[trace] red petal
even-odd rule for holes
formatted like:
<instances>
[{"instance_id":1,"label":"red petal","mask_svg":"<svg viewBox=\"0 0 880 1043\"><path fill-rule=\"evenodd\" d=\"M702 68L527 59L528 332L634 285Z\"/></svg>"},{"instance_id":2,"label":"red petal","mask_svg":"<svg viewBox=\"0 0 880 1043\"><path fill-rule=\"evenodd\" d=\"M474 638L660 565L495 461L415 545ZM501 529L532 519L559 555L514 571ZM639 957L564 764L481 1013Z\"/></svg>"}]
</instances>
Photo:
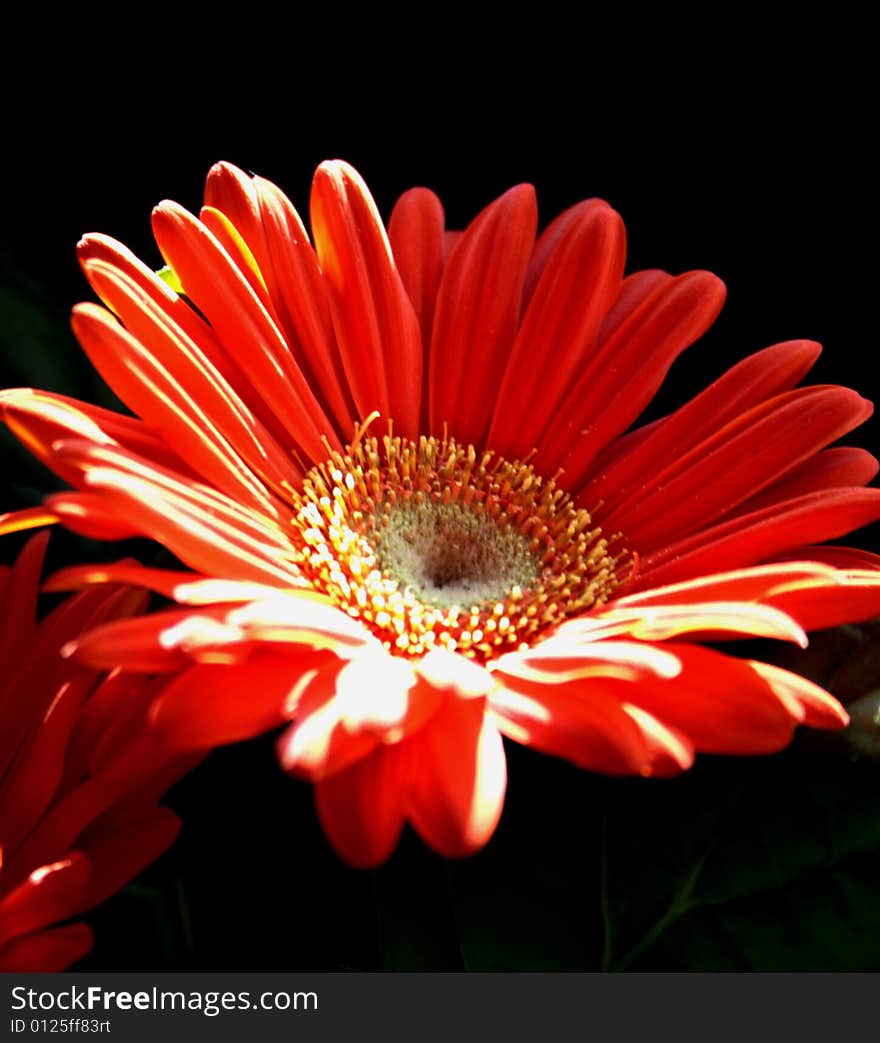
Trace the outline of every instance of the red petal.
<instances>
[{"instance_id":1,"label":"red petal","mask_svg":"<svg viewBox=\"0 0 880 1043\"><path fill-rule=\"evenodd\" d=\"M610 446L595 462L594 474L579 496L579 501L590 510L601 501L619 504L634 490L649 486L660 472L714 432L747 410L796 385L812 366L821 350L819 345L809 341L792 341L770 347L739 362L707 388L669 416L625 436Z\"/></svg>"},{"instance_id":2,"label":"red petal","mask_svg":"<svg viewBox=\"0 0 880 1043\"><path fill-rule=\"evenodd\" d=\"M175 348L173 331L166 331L166 342L148 349L119 325L108 311L86 303L75 308L72 321L75 334L96 367L108 383L133 410L163 433L170 443L178 446L181 457L201 476L234 498L267 514L273 511L272 502L263 486L228 443L224 430L247 431L246 419L238 416L233 423L235 410L211 376L194 365L183 366L179 381L163 366L157 356L183 356L185 352L182 341ZM288 466L282 479L280 471L273 472L273 481L292 483L299 474ZM142 323L133 322L134 328L149 336ZM116 304L131 322L131 310ZM109 283L113 273L101 273ZM154 331L151 340L156 341L158 335ZM251 460L259 458L251 452Z\"/></svg>"},{"instance_id":3,"label":"red petal","mask_svg":"<svg viewBox=\"0 0 880 1043\"><path fill-rule=\"evenodd\" d=\"M57 523L60 519L53 511L46 506L23 509L16 511L0 514L0 535L6 535L16 532L26 531L33 528L38 528Z\"/></svg>"},{"instance_id":4,"label":"red petal","mask_svg":"<svg viewBox=\"0 0 880 1043\"><path fill-rule=\"evenodd\" d=\"M41 533L29 539L8 576L2 604L3 625L0 629L0 664L7 673L17 651L21 651L27 644L36 626L36 607L42 569L49 538L49 533Z\"/></svg>"},{"instance_id":5,"label":"red petal","mask_svg":"<svg viewBox=\"0 0 880 1043\"><path fill-rule=\"evenodd\" d=\"M121 583L145 587L173 600L178 587L200 582L204 578L188 572L145 568L137 564L121 562L107 565L99 564L67 567L53 574L42 586L45 592L56 592L75 589L96 584ZM268 594L271 588L264 588Z\"/></svg>"},{"instance_id":6,"label":"red petal","mask_svg":"<svg viewBox=\"0 0 880 1043\"><path fill-rule=\"evenodd\" d=\"M643 709L625 702L623 707L628 716L636 722L639 728L647 749L648 768L642 770L643 775L659 778L667 778L672 777L691 767L695 758L695 752L693 744L688 736L679 730L660 720Z\"/></svg>"},{"instance_id":7,"label":"red petal","mask_svg":"<svg viewBox=\"0 0 880 1043\"><path fill-rule=\"evenodd\" d=\"M127 698L119 704L116 712L96 737L90 752L87 770L90 777L106 779L128 774L136 757L148 752L155 757L155 770L159 771L162 764L170 759L165 750L159 748L155 735L147 726L147 713L152 700L161 687L163 678L148 678L127 672L123 675L129 679Z\"/></svg>"},{"instance_id":8,"label":"red petal","mask_svg":"<svg viewBox=\"0 0 880 1043\"><path fill-rule=\"evenodd\" d=\"M286 702L306 672L319 667L327 654L307 650L298 655L274 655L270 652L256 653L240 664L198 665L184 672L167 686L151 707L150 721L168 749L185 750L206 749L253 737L278 726L290 715Z\"/></svg>"},{"instance_id":9,"label":"red petal","mask_svg":"<svg viewBox=\"0 0 880 1043\"><path fill-rule=\"evenodd\" d=\"M631 546L644 556L674 538L682 539L719 518L778 477L866 419L872 408L863 398L845 388L817 387L789 392L759 406L737 418L656 475L650 488L639 491L622 504L617 502L601 521L606 531L623 531Z\"/></svg>"},{"instance_id":10,"label":"red petal","mask_svg":"<svg viewBox=\"0 0 880 1043\"><path fill-rule=\"evenodd\" d=\"M837 545L814 545L795 548L777 556L778 560L796 562L805 561L822 563L836 569L880 570L880 556L865 550Z\"/></svg>"},{"instance_id":11,"label":"red petal","mask_svg":"<svg viewBox=\"0 0 880 1043\"><path fill-rule=\"evenodd\" d=\"M65 779L62 783L61 792L68 792L88 774L94 751L118 718L124 716L128 704L135 699L139 691L146 687L144 676L121 672L117 670L106 676L95 689L81 711L71 736L65 759Z\"/></svg>"},{"instance_id":12,"label":"red petal","mask_svg":"<svg viewBox=\"0 0 880 1043\"><path fill-rule=\"evenodd\" d=\"M16 885L26 879L34 866L44 865L61 857L69 851L84 828L119 798L121 790L105 780L88 780L55 803L10 859L4 863L4 886Z\"/></svg>"},{"instance_id":13,"label":"red petal","mask_svg":"<svg viewBox=\"0 0 880 1043\"><path fill-rule=\"evenodd\" d=\"M296 566L282 567L289 548L279 528L254 511L248 511L233 500L206 485L185 484L178 475L162 470L119 450L74 442L63 443L56 448L58 456L82 475L80 481L91 489L100 489L104 505L120 522L161 542L189 566L200 572L287 587L298 583Z\"/></svg>"},{"instance_id":14,"label":"red petal","mask_svg":"<svg viewBox=\"0 0 880 1043\"><path fill-rule=\"evenodd\" d=\"M607 637L627 636L650 642L670 640L685 634L700 635L698 639L718 640L733 637L752 636L792 641L805 648L808 640L802 627L784 611L766 604L731 601L702 601L695 598L692 602L667 606L659 598L647 609L641 604L633 608L617 607L616 603L584 618L563 624L557 633L560 639L579 633L593 641L605 641Z\"/></svg>"},{"instance_id":15,"label":"red petal","mask_svg":"<svg viewBox=\"0 0 880 1043\"><path fill-rule=\"evenodd\" d=\"M424 188L413 188L402 195L394 206L388 225L388 234L397 267L419 321L423 346L429 346L437 295L444 261L444 213L440 201L434 193Z\"/></svg>"},{"instance_id":16,"label":"red petal","mask_svg":"<svg viewBox=\"0 0 880 1043\"><path fill-rule=\"evenodd\" d=\"M316 808L327 837L339 855L358 868L371 868L386 860L396 845L403 827L404 757L400 744L392 746L381 746L346 769L318 782L315 787Z\"/></svg>"},{"instance_id":17,"label":"red petal","mask_svg":"<svg viewBox=\"0 0 880 1043\"><path fill-rule=\"evenodd\" d=\"M79 852L73 852L63 860L35 869L26 880L0 900L0 949L12 939L38 930L74 915L88 884L90 869L87 859Z\"/></svg>"},{"instance_id":18,"label":"red petal","mask_svg":"<svg viewBox=\"0 0 880 1043\"><path fill-rule=\"evenodd\" d=\"M213 235L189 213L172 203L164 203L153 212L153 230L163 255L179 277L187 293L206 317L224 345L235 345L237 361L277 416L283 418L296 443L311 460L324 460L327 451L321 437L329 438L335 448L340 448L331 425L324 414L277 327L246 281Z\"/></svg>"},{"instance_id":19,"label":"red petal","mask_svg":"<svg viewBox=\"0 0 880 1043\"><path fill-rule=\"evenodd\" d=\"M812 727L835 730L845 727L850 722L846 711L830 693L803 677L772 665L759 662L751 662L752 667L779 695L797 702L803 714L802 723Z\"/></svg>"},{"instance_id":20,"label":"red petal","mask_svg":"<svg viewBox=\"0 0 880 1043\"><path fill-rule=\"evenodd\" d=\"M0 393L0 406L10 428L38 458L67 481L73 482L75 478L62 472L52 454L51 447L57 440L65 438L81 438L101 444L118 444L130 452L155 464L180 473L194 476L190 470L151 427L136 418L114 413L65 396L28 389L11 389Z\"/></svg>"},{"instance_id":21,"label":"red petal","mask_svg":"<svg viewBox=\"0 0 880 1043\"><path fill-rule=\"evenodd\" d=\"M87 892L83 898L80 912L90 909L117 892L146 867L156 860L175 841L180 829L180 819L165 807L153 807L133 813L122 829L116 824L109 830L96 823L82 838L83 848L92 867L92 873Z\"/></svg>"},{"instance_id":22,"label":"red petal","mask_svg":"<svg viewBox=\"0 0 880 1043\"><path fill-rule=\"evenodd\" d=\"M71 531L91 539L112 540L130 539L140 534L137 529L120 521L112 510L99 494L89 493L70 492L47 496L45 502L45 507L57 516L58 521Z\"/></svg>"},{"instance_id":23,"label":"red petal","mask_svg":"<svg viewBox=\"0 0 880 1043\"><path fill-rule=\"evenodd\" d=\"M207 175L204 194L205 205L221 212L228 218L244 239L259 269L264 275L271 267L257 191L254 179L232 164L221 161L212 166Z\"/></svg>"},{"instance_id":24,"label":"red petal","mask_svg":"<svg viewBox=\"0 0 880 1043\"><path fill-rule=\"evenodd\" d=\"M765 602L783 589L806 582L817 586L826 585L837 586L844 578L826 565L812 561L806 553L800 559L702 575L670 585L650 587L640 593L628 594L615 600L585 619L585 624L594 619L600 620L607 613L612 615L619 610L640 610L662 606L678 606L686 608L693 604L708 602ZM576 625L579 621L575 621L567 626Z\"/></svg>"},{"instance_id":25,"label":"red petal","mask_svg":"<svg viewBox=\"0 0 880 1043\"><path fill-rule=\"evenodd\" d=\"M685 539L671 544L640 560L639 575L633 586L633 591L648 589L655 586L680 582L697 576L749 566L774 557L810 541L837 538L880 517L880 489L854 489L815 493L747 515L728 520Z\"/></svg>"},{"instance_id":26,"label":"red petal","mask_svg":"<svg viewBox=\"0 0 880 1043\"><path fill-rule=\"evenodd\" d=\"M506 785L506 760L500 735L494 722L487 713L484 700L463 700L451 698L410 741L409 753L411 768L406 809L406 817L429 846L447 858L459 858L473 853L483 846L493 834L501 815Z\"/></svg>"},{"instance_id":27,"label":"red petal","mask_svg":"<svg viewBox=\"0 0 880 1043\"><path fill-rule=\"evenodd\" d=\"M873 618L880 615L880 572L853 571L837 573L837 582L821 585L808 582L790 584L789 588L774 594L768 599L772 604L796 619L807 630L823 629Z\"/></svg>"},{"instance_id":28,"label":"red petal","mask_svg":"<svg viewBox=\"0 0 880 1043\"><path fill-rule=\"evenodd\" d=\"M77 402L25 389L14 389L0 393L0 404L3 410L3 419L11 431L33 455L69 484L76 484L78 477L76 470L69 467L53 453L53 446L60 439L73 437L104 445L114 444L114 439Z\"/></svg>"},{"instance_id":29,"label":"red petal","mask_svg":"<svg viewBox=\"0 0 880 1043\"><path fill-rule=\"evenodd\" d=\"M533 449L593 350L601 322L617 296L621 285L625 255L625 229L619 216L611 208L599 203L583 210L560 237L548 259L522 321L505 370L486 442L507 457L522 458ZM535 387L540 387L541 395L535 396Z\"/></svg>"},{"instance_id":30,"label":"red petal","mask_svg":"<svg viewBox=\"0 0 880 1043\"><path fill-rule=\"evenodd\" d=\"M94 944L93 932L86 924L75 924L69 926L39 933L16 939L10 944L0 949L0 973L56 973L64 970L88 953Z\"/></svg>"},{"instance_id":31,"label":"red petal","mask_svg":"<svg viewBox=\"0 0 880 1043\"><path fill-rule=\"evenodd\" d=\"M596 455L638 417L658 390L675 358L705 332L720 310L724 297L724 285L715 276L705 272L691 272L674 279L670 285L662 284L602 342L559 409L539 447L539 463L545 473L551 473L560 465L565 468L565 486L576 488L583 479Z\"/></svg>"},{"instance_id":32,"label":"red petal","mask_svg":"<svg viewBox=\"0 0 880 1043\"><path fill-rule=\"evenodd\" d=\"M254 179L271 265L267 273L273 301L290 340L297 350L297 356L320 395L344 440L349 438L354 427L356 411L336 342L330 310L327 285L320 270L316 256L299 215L285 195L272 183L258 177Z\"/></svg>"},{"instance_id":33,"label":"red petal","mask_svg":"<svg viewBox=\"0 0 880 1043\"><path fill-rule=\"evenodd\" d=\"M688 736L698 751L716 753L759 754L777 751L789 743L795 727L805 716L798 706L780 698L776 689L751 662L727 657L713 651L693 645L676 644L676 652L684 666L681 675L673 681L656 680L649 683L618 690L621 696L647 710L660 720Z\"/></svg>"},{"instance_id":34,"label":"red petal","mask_svg":"<svg viewBox=\"0 0 880 1043\"><path fill-rule=\"evenodd\" d=\"M608 206L603 200L592 198L578 202L554 218L536 240L527 269L523 292L523 304L528 304L543 273L549 259L559 243L570 231L592 208Z\"/></svg>"},{"instance_id":35,"label":"red petal","mask_svg":"<svg viewBox=\"0 0 880 1043\"><path fill-rule=\"evenodd\" d=\"M199 210L199 219L218 241L247 282L269 316L280 330L281 326L277 312L268 290L263 271L257 261L250 247L237 227L226 214L214 207L206 205Z\"/></svg>"},{"instance_id":36,"label":"red petal","mask_svg":"<svg viewBox=\"0 0 880 1043\"><path fill-rule=\"evenodd\" d=\"M132 361L149 381L145 390L138 385L135 372L128 372L115 353L103 352L93 360L106 379L132 408L168 436L155 403L157 388L165 387L192 416L204 416L204 437L210 437L221 447L227 442L253 471L275 488L283 488L298 478L298 471L291 464L289 455L239 397L237 391L215 367L199 342L167 316L164 310L126 274L101 260L84 263L86 274L107 305L118 315L136 342ZM180 453L182 446L172 437L167 437Z\"/></svg>"},{"instance_id":37,"label":"red petal","mask_svg":"<svg viewBox=\"0 0 880 1043\"><path fill-rule=\"evenodd\" d=\"M656 302L673 287L676 278L662 270L648 269L632 273L625 279L615 302L602 324L599 333L599 341L604 344L616 336L621 328L650 301Z\"/></svg>"},{"instance_id":38,"label":"red petal","mask_svg":"<svg viewBox=\"0 0 880 1043\"><path fill-rule=\"evenodd\" d=\"M218 630L222 632L222 610L194 612L190 609L158 613L115 622L96 627L64 649L65 655L75 655L78 661L98 669L113 669L117 666L129 671L148 673L174 671L191 665L191 660L180 643L170 644L165 635L179 624L191 624L191 630L195 630L193 619L204 624L205 631L216 639Z\"/></svg>"},{"instance_id":39,"label":"red petal","mask_svg":"<svg viewBox=\"0 0 880 1043\"><path fill-rule=\"evenodd\" d=\"M420 433L420 412L422 393L422 349L416 316L393 262L390 246L372 197L359 175L348 164L336 161L322 163L316 172L312 187L311 220L319 262L332 291L333 319L347 377L360 417L365 418L376 409L383 418L392 418L406 437L417 438Z\"/></svg>"},{"instance_id":40,"label":"red petal","mask_svg":"<svg viewBox=\"0 0 880 1043\"><path fill-rule=\"evenodd\" d=\"M81 696L83 685L90 683L89 676L65 663L58 652L61 646L90 627L143 608L143 597L133 600L131 591L85 592L60 604L43 619L6 663L6 681L0 688L0 777L6 777L6 787L0 787L0 804L9 801L16 817L32 806L54 767L53 760L49 756L49 770L43 774L29 759L30 743L41 741L53 742L57 740L56 724L60 725L66 709L49 728L40 727L60 693L64 696L58 705L70 703L68 699ZM36 775L37 781L21 791L21 774L17 779L10 768L15 756L23 769ZM21 610L27 611L25 599Z\"/></svg>"},{"instance_id":41,"label":"red petal","mask_svg":"<svg viewBox=\"0 0 880 1043\"><path fill-rule=\"evenodd\" d=\"M626 706L637 683L627 682L622 686L608 678L561 683L550 677L545 681L526 680L522 677L504 676L505 688L490 696L490 705L499 717L501 732L515 741L568 760L581 768L611 775L670 773L672 762L682 771L691 765L692 753L680 737L628 712ZM646 682L653 676L645 673Z\"/></svg>"},{"instance_id":42,"label":"red petal","mask_svg":"<svg viewBox=\"0 0 880 1043\"><path fill-rule=\"evenodd\" d=\"M330 669L304 680L305 684L297 703L295 724L285 733L279 745L279 755L284 769L316 781L338 772L369 753L378 744L396 744L435 713L442 700L440 694L419 681L410 665L381 651L376 655L362 654L341 669Z\"/></svg>"},{"instance_id":43,"label":"red petal","mask_svg":"<svg viewBox=\"0 0 880 1043\"><path fill-rule=\"evenodd\" d=\"M83 266L92 261L100 261L124 274L167 316L168 320L197 345L204 356L230 387L235 388L237 394L272 433L276 440L287 449L294 449L294 442L282 422L267 405L263 397L238 363L248 355L234 351L232 356L218 340L216 334L189 302L176 294L163 279L141 262L126 248L109 237L98 235L88 235L78 244L78 255Z\"/></svg>"},{"instance_id":44,"label":"red petal","mask_svg":"<svg viewBox=\"0 0 880 1043\"><path fill-rule=\"evenodd\" d=\"M447 423L451 434L462 443L479 444L486 430L497 391L499 376L511 349L521 313L523 281L534 241L537 213L534 190L529 184L516 186L489 206L473 221L450 254L440 283L430 351L430 381L429 388L430 430L439 434Z\"/></svg>"},{"instance_id":45,"label":"red petal","mask_svg":"<svg viewBox=\"0 0 880 1043\"><path fill-rule=\"evenodd\" d=\"M794 499L800 496L831 489L866 486L871 482L878 472L878 461L869 453L859 448L835 447L821 452L810 458L737 508L736 515L745 514Z\"/></svg>"},{"instance_id":46,"label":"red petal","mask_svg":"<svg viewBox=\"0 0 880 1043\"><path fill-rule=\"evenodd\" d=\"M61 782L67 745L79 711L93 685L93 675L83 670L69 669L69 679L56 680L49 692L53 699L35 734L26 736L12 763L0 794L0 819L3 845L14 850L48 808Z\"/></svg>"}]
</instances>

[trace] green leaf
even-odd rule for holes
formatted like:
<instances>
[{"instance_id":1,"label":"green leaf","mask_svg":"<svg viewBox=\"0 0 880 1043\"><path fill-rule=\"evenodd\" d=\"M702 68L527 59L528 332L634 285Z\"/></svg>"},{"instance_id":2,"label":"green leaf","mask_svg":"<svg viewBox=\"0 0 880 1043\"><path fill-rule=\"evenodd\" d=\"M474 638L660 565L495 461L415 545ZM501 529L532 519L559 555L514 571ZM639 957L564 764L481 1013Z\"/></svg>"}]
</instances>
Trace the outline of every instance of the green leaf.
<instances>
[{"instance_id":1,"label":"green leaf","mask_svg":"<svg viewBox=\"0 0 880 1043\"><path fill-rule=\"evenodd\" d=\"M157 275L176 293L180 295L184 295L184 290L179 278L172 268L166 265L157 271Z\"/></svg>"},{"instance_id":2,"label":"green leaf","mask_svg":"<svg viewBox=\"0 0 880 1043\"><path fill-rule=\"evenodd\" d=\"M833 938L852 939L853 933L840 910L821 919L809 897L817 890L838 888L849 859L880 850L880 775L872 765L853 763L838 757L790 752L773 758L727 763L707 773L699 800L700 809L715 815L714 829L685 814L681 798L663 808L654 806L655 825L673 837L660 861L661 873L651 872L632 901L629 863L634 851L623 837L611 851L608 888L618 920L618 939L608 966L619 969L675 966L679 969L698 969L688 953L695 943L677 923L686 919L689 931L700 931L701 965L719 969L737 969L737 959L752 969L857 969L863 954L856 946L848 956L845 946L832 946ZM785 926L792 917L803 924L796 958L780 940L791 936ZM725 792L723 779L738 771L740 778ZM748 940L742 934L742 924L750 924ZM874 902L880 902L880 887L874 886Z\"/></svg>"},{"instance_id":3,"label":"green leaf","mask_svg":"<svg viewBox=\"0 0 880 1043\"><path fill-rule=\"evenodd\" d=\"M864 907L866 924L880 916L880 872L866 877L859 866L880 856L880 774L875 763L798 749L766 758L701 758L691 772L677 779L659 781L601 779L547 758L528 757L511 750L511 793L498 835L483 853L453 867L453 902L459 942L467 968L477 970L678 970L860 969L880 961L880 942L859 940L857 908ZM816 897L827 892L836 899L823 905Z\"/></svg>"},{"instance_id":4,"label":"green leaf","mask_svg":"<svg viewBox=\"0 0 880 1043\"><path fill-rule=\"evenodd\" d=\"M880 898L877 886L877 859L871 867L858 865L807 877L789 885L720 906L698 906L682 916L650 954L634 965L638 970L749 971L864 971L880 969Z\"/></svg>"},{"instance_id":5,"label":"green leaf","mask_svg":"<svg viewBox=\"0 0 880 1043\"><path fill-rule=\"evenodd\" d=\"M463 969L462 957L456 937L450 904L447 866L442 859L426 848L408 830L390 861L372 873L373 888L382 969L390 971L457 971Z\"/></svg>"}]
</instances>

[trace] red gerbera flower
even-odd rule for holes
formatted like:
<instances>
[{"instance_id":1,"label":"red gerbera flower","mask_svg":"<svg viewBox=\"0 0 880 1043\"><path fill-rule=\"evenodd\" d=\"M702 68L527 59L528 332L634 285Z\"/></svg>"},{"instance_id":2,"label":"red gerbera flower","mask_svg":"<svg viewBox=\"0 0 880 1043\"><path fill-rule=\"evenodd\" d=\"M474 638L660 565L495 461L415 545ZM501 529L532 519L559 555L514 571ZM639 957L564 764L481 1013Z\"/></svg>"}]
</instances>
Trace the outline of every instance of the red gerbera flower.
<instances>
[{"instance_id":1,"label":"red gerbera flower","mask_svg":"<svg viewBox=\"0 0 880 1043\"><path fill-rule=\"evenodd\" d=\"M61 648L91 626L129 615L143 608L143 592L101 587L73 596L36 624L34 616L45 537L31 539L12 568L0 568L0 662L3 671L0 686L0 972L61 971L92 948L92 931L83 922L56 926L85 912L117 891L169 846L180 828L176 815L155 803L167 787L193 762L193 757L169 756L146 725L145 714L156 691L156 682L139 674L99 673L61 657Z\"/></svg>"},{"instance_id":2,"label":"red gerbera flower","mask_svg":"<svg viewBox=\"0 0 880 1043\"><path fill-rule=\"evenodd\" d=\"M607 203L592 199L568 209L538 236L534 190L518 185L484 210L463 233L446 232L440 200L423 188L403 195L385 231L365 184L347 164L328 161L314 176L311 220L314 248L294 207L274 185L222 163L211 170L199 218L166 201L154 211L154 232L168 267L162 279L110 238L89 235L79 246L84 271L109 310L86 304L74 310L74 330L95 366L140 420L37 391L7 391L2 400L10 428L75 489L11 519L9 526L58 520L91 537L152 536L196 574L115 567L76 569L57 578L56 587L108 580L142 583L180 602L178 610L102 626L79 642L79 655L94 666L151 671L189 667L152 706L152 722L172 747L202 749L294 720L278 746L286 769L315 782L318 812L334 846L357 866L387 858L407 820L440 853L457 857L481 847L498 823L506 784L501 734L600 773L669 775L689 767L696 751L752 753L781 749L797 724L840 728L847 715L823 689L768 664L728 657L694 642L752 635L805 642L805 630L867 617L880 610L879 559L859 551L815 546L880 517L880 491L865 488L878 464L861 449L826 448L869 416L871 405L845 387L797 387L819 352L811 341L781 343L745 359L673 414L631 431L676 357L705 331L722 305L724 286L709 272L624 274L624 225Z\"/></svg>"}]
</instances>

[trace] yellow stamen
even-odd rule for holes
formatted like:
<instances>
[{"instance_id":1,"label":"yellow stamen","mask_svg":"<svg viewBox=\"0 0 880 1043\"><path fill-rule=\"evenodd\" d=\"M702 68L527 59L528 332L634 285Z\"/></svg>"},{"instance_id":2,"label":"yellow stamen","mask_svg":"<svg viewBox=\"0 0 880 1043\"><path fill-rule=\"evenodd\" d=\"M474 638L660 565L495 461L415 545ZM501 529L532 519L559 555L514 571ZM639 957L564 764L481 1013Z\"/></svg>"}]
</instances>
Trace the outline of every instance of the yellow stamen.
<instances>
[{"instance_id":1,"label":"yellow stamen","mask_svg":"<svg viewBox=\"0 0 880 1043\"><path fill-rule=\"evenodd\" d=\"M451 437L422 437L416 442L389 433L381 438L365 437L373 416L357 427L354 440L344 453L328 449L328 459L308 473L294 500L293 530L298 565L316 588L374 632L393 653L417 657L440 645L483 662L529 643L540 632L607 600L629 572L629 555L622 549L612 556L606 539L554 480L544 480L527 461L510 462L492 452L458 445Z\"/></svg>"}]
</instances>

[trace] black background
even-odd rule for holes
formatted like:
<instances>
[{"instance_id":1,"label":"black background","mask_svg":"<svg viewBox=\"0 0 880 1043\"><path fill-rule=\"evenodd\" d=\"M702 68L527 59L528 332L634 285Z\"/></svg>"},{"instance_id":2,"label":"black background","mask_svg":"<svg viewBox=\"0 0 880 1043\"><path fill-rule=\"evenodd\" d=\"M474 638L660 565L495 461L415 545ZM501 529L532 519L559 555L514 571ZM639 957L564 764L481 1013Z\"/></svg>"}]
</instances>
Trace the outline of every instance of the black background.
<instances>
[{"instance_id":1,"label":"black background","mask_svg":"<svg viewBox=\"0 0 880 1043\"><path fill-rule=\"evenodd\" d=\"M675 272L702 267L717 273L728 284L728 302L714 329L676 365L674 402L684 398L736 358L779 340L804 337L821 341L826 348L813 377L852 385L870 397L874 382L872 328L875 293L876 171L870 130L870 83L855 54L847 78L809 59L767 81L745 65L739 82L707 77L705 67L668 79L658 72L633 86L604 84L600 94L589 80L546 84L533 95L516 83L507 98L501 84L484 84L446 99L408 94L405 81L386 93L369 80L334 84L342 101L323 87L305 98L300 91L223 108L224 96L194 113L158 88L154 103L132 108L110 118L90 112L86 99L55 97L47 109L11 110L5 133L4 204L1 234L6 279L36 281L59 318L91 293L77 268L72 247L84 232L103 231L123 241L150 263L162 263L150 236L149 211L159 199L172 198L197 211L205 172L221 158L276 181L307 216L310 174L324 158L346 158L362 172L386 217L399 192L419 183L436 189L445 203L448 227L461 227L499 193L520 180L536 184L542 225L565 207L589 195L601 195L619 210L628 226L629 270L651 266ZM4 378L24 381L40 361L23 345L3 350ZM65 384L90 384L73 349L62 362ZM876 428L869 427L859 443L877 444Z\"/></svg>"},{"instance_id":2,"label":"black background","mask_svg":"<svg viewBox=\"0 0 880 1043\"><path fill-rule=\"evenodd\" d=\"M462 83L462 70L475 56L451 53L417 79L409 68L386 86L325 66L315 78L269 87L256 78L240 84L221 61L199 94L182 98L160 61L148 103L135 105L119 65L98 87L90 63L46 104L13 109L7 125L2 239L6 318L2 332L4 383L43 386L93 399L102 396L65 327L69 306L92 296L73 259L75 241L88 230L115 235L155 267L161 263L149 234L149 211L162 197L198 210L204 173L221 158L276 181L306 215L311 172L323 158L345 157L363 173L384 215L407 186L427 184L443 198L449 227L459 227L507 187L522 180L536 184L542 224L578 199L600 194L620 211L629 229L629 267L708 268L726 280L729 300L716 326L676 364L660 407L676 406L739 357L780 340L805 337L826 345L813 377L877 395L875 311L877 213L868 87L857 55L801 54L767 79L745 54L717 79L705 75L710 65L660 66L636 83L636 59L624 49L614 76L594 82L578 71L565 82L523 61L478 84ZM267 737L214 755L169 798L185 820L181 840L143 879L91 917L100 940L85 969L595 969L603 964L601 882L612 836L619 851L623 953L632 952L658 915L635 909L634 890L656 891L660 910L705 850L737 850L740 875L766 870L754 892L733 893L733 924L684 917L682 930L629 959L638 969L880 969L880 951L859 942L860 903L815 932L814 948L792 942L801 908L851 900L838 896L837 856L788 873L815 826L809 808L851 808L879 791L875 766L811 751L738 762L707 758L687 778L666 784L596 779L528 751L510 751L511 782L502 828L484 853L461 865L446 865L408 835L390 864L374 874L350 871L329 850L314 819L309 788L282 776ZM10 506L24 505L38 477L6 440ZM845 872L878 880L877 839L857 845ZM36 311L46 318L53 353L47 363L25 335ZM55 538L57 560L82 556L84 545L63 535ZM880 435L873 420L849 441L879 451ZM21 542L10 537L0 551L8 561ZM870 531L861 544L880 549ZM424 78L442 88L425 94Z\"/></svg>"}]
</instances>

